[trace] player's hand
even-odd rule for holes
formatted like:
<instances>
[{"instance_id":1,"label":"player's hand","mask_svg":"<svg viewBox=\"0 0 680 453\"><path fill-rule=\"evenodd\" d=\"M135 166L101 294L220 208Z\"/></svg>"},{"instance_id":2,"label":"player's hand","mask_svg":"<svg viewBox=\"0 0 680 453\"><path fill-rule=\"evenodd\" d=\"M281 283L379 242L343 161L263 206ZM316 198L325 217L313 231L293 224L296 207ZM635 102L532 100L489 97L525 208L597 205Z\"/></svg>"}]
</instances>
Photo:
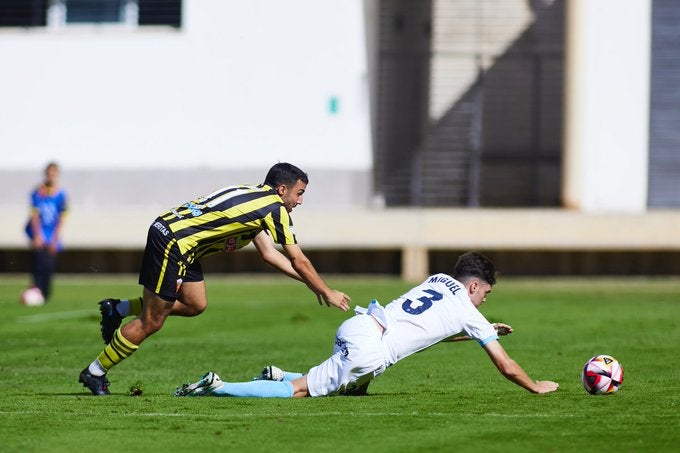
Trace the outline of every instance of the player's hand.
<instances>
[{"instance_id":1,"label":"player's hand","mask_svg":"<svg viewBox=\"0 0 680 453\"><path fill-rule=\"evenodd\" d=\"M513 332L513 328L509 325L502 323L494 323L493 326L499 336L509 335Z\"/></svg>"},{"instance_id":2,"label":"player's hand","mask_svg":"<svg viewBox=\"0 0 680 453\"><path fill-rule=\"evenodd\" d=\"M346 312L349 308L349 303L351 300L351 298L345 294L339 291L335 290L331 290L330 294L325 296L321 295L317 297L319 297L319 301L321 304L323 300L327 306L334 306Z\"/></svg>"},{"instance_id":3,"label":"player's hand","mask_svg":"<svg viewBox=\"0 0 680 453\"><path fill-rule=\"evenodd\" d=\"M535 390L535 393L541 394L553 392L557 390L558 387L559 389L559 384L555 382L551 381L536 381L535 383L537 387Z\"/></svg>"}]
</instances>

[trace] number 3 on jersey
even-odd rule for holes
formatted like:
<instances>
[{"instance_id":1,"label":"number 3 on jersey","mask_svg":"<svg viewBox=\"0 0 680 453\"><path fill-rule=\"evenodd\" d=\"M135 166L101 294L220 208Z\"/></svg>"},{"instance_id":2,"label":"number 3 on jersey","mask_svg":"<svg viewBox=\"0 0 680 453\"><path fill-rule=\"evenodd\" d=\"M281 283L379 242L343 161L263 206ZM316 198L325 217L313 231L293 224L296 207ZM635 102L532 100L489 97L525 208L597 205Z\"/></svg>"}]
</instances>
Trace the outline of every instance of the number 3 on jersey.
<instances>
[{"instance_id":1,"label":"number 3 on jersey","mask_svg":"<svg viewBox=\"0 0 680 453\"><path fill-rule=\"evenodd\" d=\"M443 296L442 294L433 290L427 289L423 291L430 296L424 296L417 299L420 303L415 303L409 299L405 300L402 305L402 309L406 312L413 315L418 315L422 313L431 307L434 301L442 300Z\"/></svg>"}]
</instances>

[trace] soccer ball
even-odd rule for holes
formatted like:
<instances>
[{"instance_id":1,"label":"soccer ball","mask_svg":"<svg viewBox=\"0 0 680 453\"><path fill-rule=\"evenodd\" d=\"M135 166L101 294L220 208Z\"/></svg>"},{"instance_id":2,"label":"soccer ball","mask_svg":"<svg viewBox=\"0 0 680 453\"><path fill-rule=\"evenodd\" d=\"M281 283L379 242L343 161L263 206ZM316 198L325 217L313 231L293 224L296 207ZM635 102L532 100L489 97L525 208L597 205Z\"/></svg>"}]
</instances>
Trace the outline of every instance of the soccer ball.
<instances>
[{"instance_id":1,"label":"soccer ball","mask_svg":"<svg viewBox=\"0 0 680 453\"><path fill-rule=\"evenodd\" d=\"M21 304L28 306L40 306L44 305L45 301L42 293L38 287L32 287L25 290L21 295Z\"/></svg>"},{"instance_id":2,"label":"soccer ball","mask_svg":"<svg viewBox=\"0 0 680 453\"><path fill-rule=\"evenodd\" d=\"M623 383L623 369L619 362L614 358L608 355L598 355L588 360L584 366L581 376L582 383L586 391L592 395L609 394L617 392Z\"/></svg>"}]
</instances>

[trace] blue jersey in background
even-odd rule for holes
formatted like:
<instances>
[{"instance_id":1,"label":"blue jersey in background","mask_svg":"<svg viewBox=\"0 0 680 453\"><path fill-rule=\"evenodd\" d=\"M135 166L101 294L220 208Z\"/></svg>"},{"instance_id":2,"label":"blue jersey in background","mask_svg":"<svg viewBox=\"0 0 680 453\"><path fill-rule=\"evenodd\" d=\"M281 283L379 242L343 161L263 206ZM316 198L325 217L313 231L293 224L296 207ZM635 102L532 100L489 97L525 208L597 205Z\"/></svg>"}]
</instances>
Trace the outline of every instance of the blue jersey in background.
<instances>
[{"instance_id":1,"label":"blue jersey in background","mask_svg":"<svg viewBox=\"0 0 680 453\"><path fill-rule=\"evenodd\" d=\"M61 218L67 210L67 202L65 190L59 189L55 191L43 185L41 185L31 193L31 212L39 214L43 237L47 245L52 243L54 233ZM25 229L26 233L30 239L34 239L34 234L32 230L30 219ZM57 244L58 249L62 249L62 243Z\"/></svg>"}]
</instances>

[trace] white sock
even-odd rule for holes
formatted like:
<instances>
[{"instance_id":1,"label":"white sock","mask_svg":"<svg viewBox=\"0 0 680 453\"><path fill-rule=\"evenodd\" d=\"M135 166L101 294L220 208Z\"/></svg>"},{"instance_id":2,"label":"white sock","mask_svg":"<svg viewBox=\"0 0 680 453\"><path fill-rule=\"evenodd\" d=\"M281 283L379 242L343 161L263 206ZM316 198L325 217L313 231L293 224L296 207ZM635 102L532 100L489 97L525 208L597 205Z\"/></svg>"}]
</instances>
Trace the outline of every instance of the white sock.
<instances>
[{"instance_id":1,"label":"white sock","mask_svg":"<svg viewBox=\"0 0 680 453\"><path fill-rule=\"evenodd\" d=\"M93 376L101 376L105 375L107 370L104 369L98 359L96 359L89 365L88 370Z\"/></svg>"}]
</instances>

